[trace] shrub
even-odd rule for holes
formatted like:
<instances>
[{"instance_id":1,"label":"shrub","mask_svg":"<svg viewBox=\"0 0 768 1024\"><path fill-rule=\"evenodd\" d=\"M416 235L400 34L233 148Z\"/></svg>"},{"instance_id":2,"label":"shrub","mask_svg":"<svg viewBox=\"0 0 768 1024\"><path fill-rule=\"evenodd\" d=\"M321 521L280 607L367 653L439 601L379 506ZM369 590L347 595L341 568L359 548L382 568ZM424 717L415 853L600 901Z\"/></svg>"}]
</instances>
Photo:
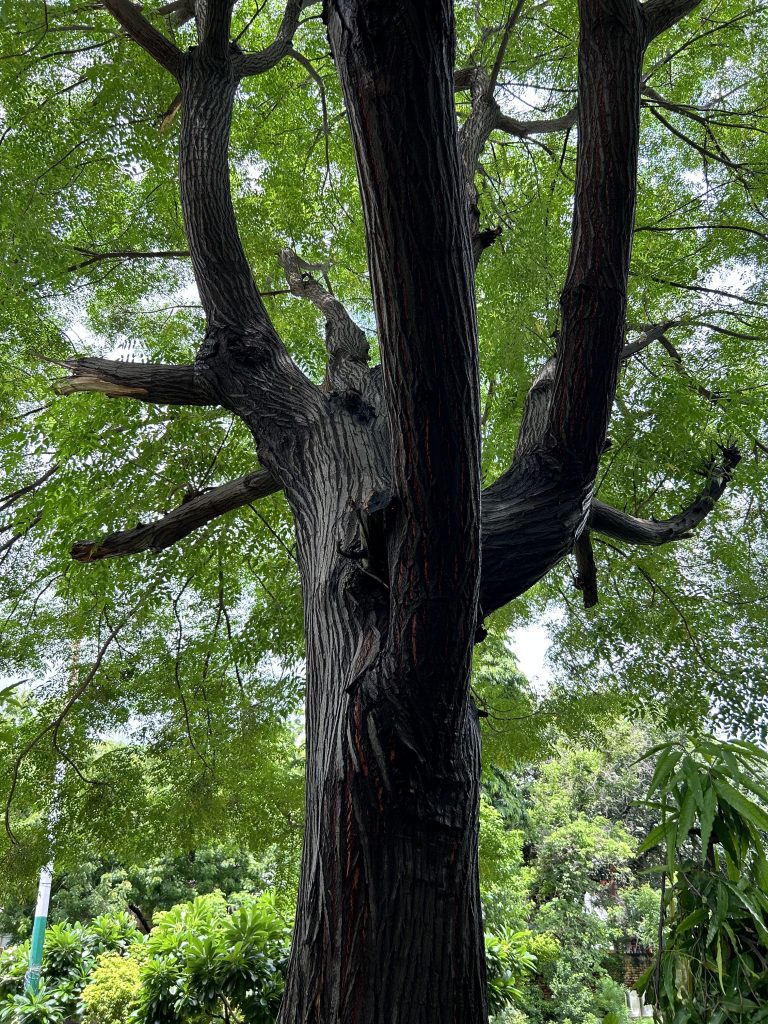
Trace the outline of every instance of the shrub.
<instances>
[{"instance_id":1,"label":"shrub","mask_svg":"<svg viewBox=\"0 0 768 1024\"><path fill-rule=\"evenodd\" d=\"M282 993L290 930L275 908L271 897L243 895L234 908L219 892L196 899L157 916L157 922L144 946L146 961L140 969L141 988L138 1001L137 1020L146 1024L188 1024L233 1011L253 1024L271 1024L276 1015Z\"/></svg>"},{"instance_id":2,"label":"shrub","mask_svg":"<svg viewBox=\"0 0 768 1024\"><path fill-rule=\"evenodd\" d=\"M67 1007L60 997L58 990L41 986L38 993L21 993L8 996L4 1002L0 1004L0 1024L63 1024L67 1015Z\"/></svg>"},{"instance_id":3,"label":"shrub","mask_svg":"<svg viewBox=\"0 0 768 1024\"><path fill-rule=\"evenodd\" d=\"M522 996L520 985L525 977L533 972L537 960L528 947L530 932L512 932L502 929L498 933L485 935L486 962L488 975L488 990L489 1010L493 1015Z\"/></svg>"},{"instance_id":4,"label":"shrub","mask_svg":"<svg viewBox=\"0 0 768 1024\"><path fill-rule=\"evenodd\" d=\"M83 990L81 998L84 1009L83 1024L127 1024L131 1010L136 1005L140 988L140 966L132 957L125 957L116 952L107 952L100 955L91 973L87 984Z\"/></svg>"}]
</instances>

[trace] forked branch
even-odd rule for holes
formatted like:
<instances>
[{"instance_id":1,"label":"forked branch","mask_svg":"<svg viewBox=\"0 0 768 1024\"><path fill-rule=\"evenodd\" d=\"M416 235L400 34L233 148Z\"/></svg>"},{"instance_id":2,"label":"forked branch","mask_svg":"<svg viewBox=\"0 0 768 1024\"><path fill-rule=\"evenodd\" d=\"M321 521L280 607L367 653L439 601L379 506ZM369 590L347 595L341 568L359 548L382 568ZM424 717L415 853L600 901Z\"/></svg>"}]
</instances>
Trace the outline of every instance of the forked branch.
<instances>
[{"instance_id":1,"label":"forked branch","mask_svg":"<svg viewBox=\"0 0 768 1024\"><path fill-rule=\"evenodd\" d=\"M236 73L241 77L260 74L269 70L290 53L294 36L298 27L301 13L304 9L317 2L317 0L288 0L280 27L274 41L263 50L251 53L246 53L239 57L236 63Z\"/></svg>"},{"instance_id":2,"label":"forked branch","mask_svg":"<svg viewBox=\"0 0 768 1024\"><path fill-rule=\"evenodd\" d=\"M702 0L648 0L642 7L645 15L649 41L668 29L696 8Z\"/></svg>"},{"instance_id":3,"label":"forked branch","mask_svg":"<svg viewBox=\"0 0 768 1024\"><path fill-rule=\"evenodd\" d=\"M184 61L184 54L143 16L139 7L130 0L102 0L104 7L109 10L131 38L161 65L178 78Z\"/></svg>"},{"instance_id":4,"label":"forked branch","mask_svg":"<svg viewBox=\"0 0 768 1024\"><path fill-rule=\"evenodd\" d=\"M350 388L362 392L368 374L369 344L363 331L352 319L343 305L329 290L321 285L310 271L318 268L301 260L293 250L286 248L280 254L279 259L292 295L307 299L323 314L326 324L326 345L329 356L326 378L327 390Z\"/></svg>"}]
</instances>

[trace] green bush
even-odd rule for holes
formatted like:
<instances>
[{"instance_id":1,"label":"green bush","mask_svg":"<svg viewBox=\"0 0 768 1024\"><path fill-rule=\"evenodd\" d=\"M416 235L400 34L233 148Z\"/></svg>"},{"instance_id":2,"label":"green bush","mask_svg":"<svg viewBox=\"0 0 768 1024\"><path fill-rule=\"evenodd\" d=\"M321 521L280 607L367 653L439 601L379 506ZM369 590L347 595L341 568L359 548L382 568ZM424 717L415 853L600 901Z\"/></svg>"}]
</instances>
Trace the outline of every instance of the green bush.
<instances>
[{"instance_id":1,"label":"green bush","mask_svg":"<svg viewBox=\"0 0 768 1024\"><path fill-rule=\"evenodd\" d=\"M19 993L7 996L0 1006L0 1024L64 1024L68 1015L66 1003L62 999L58 990L41 986L38 993Z\"/></svg>"},{"instance_id":2,"label":"green bush","mask_svg":"<svg viewBox=\"0 0 768 1024\"><path fill-rule=\"evenodd\" d=\"M536 958L531 952L528 945L530 933L520 931L516 932L500 929L497 934L486 933L485 938L486 961L488 977L488 993L489 1009L492 1014L498 1013L507 1006L511 1005L522 996L522 992L520 986L524 979L535 970Z\"/></svg>"},{"instance_id":3,"label":"green bush","mask_svg":"<svg viewBox=\"0 0 768 1024\"><path fill-rule=\"evenodd\" d=\"M21 992L29 961L30 943L28 940L18 945L9 947L0 953L0 999L13 994Z\"/></svg>"},{"instance_id":4,"label":"green bush","mask_svg":"<svg viewBox=\"0 0 768 1024\"><path fill-rule=\"evenodd\" d=\"M140 966L133 957L125 957L115 952L107 952L100 955L82 992L83 1016L83 1024L127 1024L131 1010L136 1006L140 987Z\"/></svg>"},{"instance_id":5,"label":"green bush","mask_svg":"<svg viewBox=\"0 0 768 1024\"><path fill-rule=\"evenodd\" d=\"M219 893L215 892L157 915L157 923L144 944L146 959L140 970L141 986L136 1017L140 1024L195 1024L232 1013L252 1024L273 1024L282 994L290 933L289 927L277 912L270 896L254 897L244 893L234 907Z\"/></svg>"},{"instance_id":6,"label":"green bush","mask_svg":"<svg viewBox=\"0 0 768 1024\"><path fill-rule=\"evenodd\" d=\"M639 984L649 1002L653 1001L664 1024L756 1024L768 1021L768 863L765 852L765 836L768 831L768 751L744 741L724 741L706 737L691 742L662 744L648 753L659 755L647 798L661 810L661 824L650 833L640 851L660 848L664 856L662 917L665 939L654 963Z\"/></svg>"},{"instance_id":7,"label":"green bush","mask_svg":"<svg viewBox=\"0 0 768 1024\"><path fill-rule=\"evenodd\" d=\"M507 1006L492 1018L491 1024L530 1024L531 1018L518 1008L514 1006Z\"/></svg>"}]
</instances>

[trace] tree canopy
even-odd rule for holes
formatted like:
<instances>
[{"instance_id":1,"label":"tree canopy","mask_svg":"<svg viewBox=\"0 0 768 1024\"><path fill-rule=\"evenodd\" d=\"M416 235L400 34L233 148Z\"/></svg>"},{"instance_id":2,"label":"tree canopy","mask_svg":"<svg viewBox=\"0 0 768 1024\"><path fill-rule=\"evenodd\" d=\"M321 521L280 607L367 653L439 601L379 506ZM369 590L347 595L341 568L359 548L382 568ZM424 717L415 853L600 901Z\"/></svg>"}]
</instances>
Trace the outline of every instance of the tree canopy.
<instances>
[{"instance_id":1,"label":"tree canopy","mask_svg":"<svg viewBox=\"0 0 768 1024\"><path fill-rule=\"evenodd\" d=\"M4 3L0 73L3 263L0 296L0 605L0 665L9 681L25 680L34 690L18 704L3 690L0 741L6 822L2 844L11 874L27 875L45 860L53 805L62 831L76 844L106 835L151 848L153 828L168 845L224 830L232 840L297 826L300 787L293 734L302 701L302 610L291 515L255 463L252 439L241 420L219 408L148 405L123 399L73 358L88 356L177 364L192 362L205 329L178 198L178 86L102 8L72 0ZM597 499L634 517L631 534L598 508L592 534L596 573L568 559L487 623L493 636L544 616L550 621L556 701L568 690L574 717L618 693L635 706L681 726L712 716L753 733L764 729L766 606L766 278L768 131L766 6L705 1L648 47L644 65L638 192L622 374L597 486ZM484 482L489 484L509 465L531 381L553 353L560 325L558 299L568 259L575 170L577 19L573 3L457 0L456 116L465 127L479 111L493 123L479 151L476 180L484 245L477 274ZM270 315L300 368L319 384L326 370L322 302L336 296L378 351L353 150L319 4L244 3L235 5L233 36L244 53L282 52L269 71L244 77L234 109L230 164L233 198L244 247ZM248 499L170 545L142 525L191 513L212 489L248 474ZM184 4L145 3L143 12L182 51L196 40ZM242 800L243 780L258 776L259 802ZM110 544L137 554L102 559Z\"/></svg>"}]
</instances>

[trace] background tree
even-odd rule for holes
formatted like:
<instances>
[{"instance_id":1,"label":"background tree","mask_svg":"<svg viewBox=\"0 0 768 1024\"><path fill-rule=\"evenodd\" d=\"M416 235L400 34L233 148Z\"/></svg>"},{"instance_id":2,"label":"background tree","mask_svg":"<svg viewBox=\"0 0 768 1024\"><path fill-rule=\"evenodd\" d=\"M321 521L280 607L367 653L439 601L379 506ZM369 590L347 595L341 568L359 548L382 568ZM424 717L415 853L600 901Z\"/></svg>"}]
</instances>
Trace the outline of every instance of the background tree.
<instances>
[{"instance_id":1,"label":"background tree","mask_svg":"<svg viewBox=\"0 0 768 1024\"><path fill-rule=\"evenodd\" d=\"M755 598L765 581L743 553L758 555L764 426L760 415L764 292L753 249L763 241L761 10L746 12L722 4L674 28L696 5L682 0L582 4L578 27L569 7L331 2L320 12L298 3L276 10L213 2L138 11L128 0L107 0L114 20L73 5L19 4L9 31L3 157L14 170L7 209L10 360L4 463L14 480L5 496L8 618L3 641L9 671L51 676L38 729L10 752L6 825L14 857L46 845L44 800L30 820L11 817L22 774L65 760L77 791L116 775L95 741L106 727L145 731L165 756L174 749L214 796L223 775L216 756L233 732L268 727L297 708L298 613L296 571L304 598L308 811L296 941L286 989L285 1019L391 1017L404 1000L415 1019L483 1019L485 998L476 860L480 742L469 687L469 658L483 619L529 589L576 547L579 589L593 606L597 584L589 532L608 536L608 562L648 607L628 621L624 596L605 601L607 630L589 647L565 638L571 663L623 670L656 693L655 651L678 716L731 711L757 654ZM755 458L739 478L754 488L754 503L737 494L714 537L717 571L690 579L694 548L666 559L685 584L688 603L623 546L681 539L714 507L738 461L731 436ZM208 532L158 561L72 568L61 559L76 524L92 539L72 548L78 562L161 548L201 527ZM40 349L69 369L54 403L40 398L41 376L17 379ZM164 311L146 301L173 281L172 262L189 256L198 289ZM78 317L105 340L100 356L73 357L60 328ZM291 296L308 300L295 314L279 301L267 314L277 250ZM81 391L132 400L120 419L104 399L68 412L66 397ZM125 786L95 785L87 807L117 805L128 810ZM728 639L729 652L715 663L690 623L690 604L712 640ZM331 199L333 239L306 185L317 174ZM369 342L338 299L376 331L382 369L367 369ZM154 525L115 530L137 508L157 511L179 505ZM655 124L641 157L645 191L636 196L642 107ZM606 431L621 367L626 367L612 447L605 456ZM127 336L150 363L104 360ZM181 212L173 182L173 135L180 106ZM327 366L310 339L315 308L326 321ZM323 126L315 147L286 146L286 132ZM283 105L290 80L286 57L312 89ZM81 303L60 277L66 267L90 279ZM482 415L475 311L485 320ZM256 537L243 518L208 527L215 515L252 508ZM724 446L696 489L691 478L717 440ZM282 487L297 532L294 545L274 492ZM760 722L759 686L746 702L748 724ZM717 84L723 44L729 43L729 86ZM691 701L690 665L710 681ZM114 266L142 268L115 290ZM632 232L656 243L638 247L629 279ZM360 279L367 247L373 306ZM478 164L488 187L479 207L474 175ZM316 70L331 52L339 79ZM519 116L525 102L543 105L542 117ZM569 139L578 122L577 182ZM185 309L199 297L206 325ZM721 606L697 614L714 589ZM496 244L497 214L511 250ZM228 157L235 93L242 92ZM495 478L480 501L481 471ZM661 522L640 518L652 500ZM668 360L663 378L646 359ZM358 182L366 231L356 216ZM603 503L613 496L636 515ZM659 638L645 646L645 621ZM253 469L252 437L263 468Z\"/></svg>"}]
</instances>

